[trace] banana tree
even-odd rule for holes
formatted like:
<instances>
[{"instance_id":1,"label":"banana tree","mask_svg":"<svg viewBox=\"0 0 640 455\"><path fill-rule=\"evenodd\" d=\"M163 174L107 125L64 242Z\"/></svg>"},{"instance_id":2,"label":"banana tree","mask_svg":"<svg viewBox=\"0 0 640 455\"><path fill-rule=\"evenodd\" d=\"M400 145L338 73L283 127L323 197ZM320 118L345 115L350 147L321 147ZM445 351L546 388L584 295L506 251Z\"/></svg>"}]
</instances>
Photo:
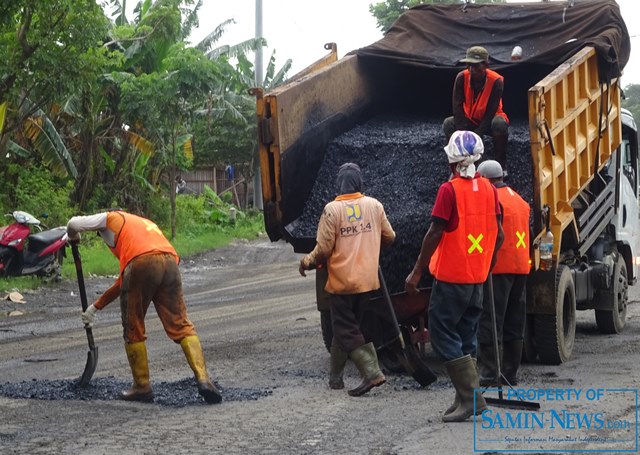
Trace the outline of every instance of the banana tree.
<instances>
[{"instance_id":1,"label":"banana tree","mask_svg":"<svg viewBox=\"0 0 640 455\"><path fill-rule=\"evenodd\" d=\"M105 54L95 51L96 45L106 33L108 22L101 9L96 3L83 0L58 0L54 2L35 2L31 0L13 0L0 5L0 105L4 106L2 126L0 130L0 171L6 170L5 164L9 160L26 159L39 160L56 174L74 177L76 172L74 164L63 139L57 131L56 126L49 116L57 104L81 85L95 77Z\"/></svg>"}]
</instances>

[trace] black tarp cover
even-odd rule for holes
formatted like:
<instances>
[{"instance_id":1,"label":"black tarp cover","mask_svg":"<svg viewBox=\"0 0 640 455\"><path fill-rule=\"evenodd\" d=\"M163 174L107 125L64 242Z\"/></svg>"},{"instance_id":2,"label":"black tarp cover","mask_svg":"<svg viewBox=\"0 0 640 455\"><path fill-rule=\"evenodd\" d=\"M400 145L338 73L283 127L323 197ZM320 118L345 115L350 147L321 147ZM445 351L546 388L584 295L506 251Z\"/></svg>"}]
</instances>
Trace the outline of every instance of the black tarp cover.
<instances>
[{"instance_id":1,"label":"black tarp cover","mask_svg":"<svg viewBox=\"0 0 640 455\"><path fill-rule=\"evenodd\" d=\"M464 58L466 49L474 45L481 45L489 51L491 67L498 70L518 64L511 61L511 54L515 45L523 49L521 63L546 65L556 67L585 46L593 46L597 52L601 79L606 80L620 76L630 54L630 39L618 6L614 0L578 0L574 2L508 3L502 4L447 4L420 5L407 11L395 22L382 39L366 47L354 51L359 58L392 60L404 64L435 68L463 68L459 60Z\"/></svg>"}]
</instances>

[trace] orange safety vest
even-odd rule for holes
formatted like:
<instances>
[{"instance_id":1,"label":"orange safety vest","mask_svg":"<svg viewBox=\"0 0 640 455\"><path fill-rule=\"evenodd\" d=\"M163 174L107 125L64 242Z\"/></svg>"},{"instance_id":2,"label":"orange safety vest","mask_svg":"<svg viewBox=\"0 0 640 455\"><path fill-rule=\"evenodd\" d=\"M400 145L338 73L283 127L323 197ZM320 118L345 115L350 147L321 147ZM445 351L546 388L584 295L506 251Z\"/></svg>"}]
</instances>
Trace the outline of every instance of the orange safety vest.
<instances>
[{"instance_id":1,"label":"orange safety vest","mask_svg":"<svg viewBox=\"0 0 640 455\"><path fill-rule=\"evenodd\" d=\"M450 232L445 231L431 259L429 267L431 273L437 280L451 283L466 284L477 284L485 282L488 275L495 246L498 231L496 215L496 206L494 189L489 180L483 177L468 179L457 177L450 181L454 191L459 222L457 228Z\"/></svg>"},{"instance_id":2,"label":"orange safety vest","mask_svg":"<svg viewBox=\"0 0 640 455\"><path fill-rule=\"evenodd\" d=\"M463 107L466 116L476 127L481 121L485 114L486 109L495 81L499 79L503 81L503 77L495 71L488 69L486 71L486 79L485 84L478 97L474 99L474 91L470 84L471 76L470 71L467 69L463 71L464 77L464 83L465 99ZM508 118L502 109L502 100L500 99L497 110L495 115L501 116L508 122Z\"/></svg>"},{"instance_id":3,"label":"orange safety vest","mask_svg":"<svg viewBox=\"0 0 640 455\"><path fill-rule=\"evenodd\" d=\"M179 262L179 258L175 250L163 234L156 224L149 220L129 213L115 211L107 213L107 228L115 233L115 246L109 250L119 259L120 267L120 273L122 273L130 261L139 256L151 253L168 253L176 256L176 262Z\"/></svg>"},{"instance_id":4,"label":"orange safety vest","mask_svg":"<svg viewBox=\"0 0 640 455\"><path fill-rule=\"evenodd\" d=\"M494 274L528 274L530 270L529 259L530 259L529 232L530 205L508 186L497 188L498 197L503 209L503 213L502 222L504 234L504 242L498 251L496 264L491 272Z\"/></svg>"}]
</instances>

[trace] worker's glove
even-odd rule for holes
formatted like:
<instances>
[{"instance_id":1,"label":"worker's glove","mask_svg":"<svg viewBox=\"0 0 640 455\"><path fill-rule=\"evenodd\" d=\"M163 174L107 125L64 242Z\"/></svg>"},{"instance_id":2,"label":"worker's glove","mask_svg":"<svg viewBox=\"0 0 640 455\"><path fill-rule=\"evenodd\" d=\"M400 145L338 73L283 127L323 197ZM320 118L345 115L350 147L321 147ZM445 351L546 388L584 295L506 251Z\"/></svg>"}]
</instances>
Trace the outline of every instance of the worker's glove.
<instances>
[{"instance_id":1,"label":"worker's glove","mask_svg":"<svg viewBox=\"0 0 640 455\"><path fill-rule=\"evenodd\" d=\"M85 326L86 327L92 327L93 324L95 320L95 316L98 310L92 303L87 309L86 311L81 314L81 319Z\"/></svg>"}]
</instances>

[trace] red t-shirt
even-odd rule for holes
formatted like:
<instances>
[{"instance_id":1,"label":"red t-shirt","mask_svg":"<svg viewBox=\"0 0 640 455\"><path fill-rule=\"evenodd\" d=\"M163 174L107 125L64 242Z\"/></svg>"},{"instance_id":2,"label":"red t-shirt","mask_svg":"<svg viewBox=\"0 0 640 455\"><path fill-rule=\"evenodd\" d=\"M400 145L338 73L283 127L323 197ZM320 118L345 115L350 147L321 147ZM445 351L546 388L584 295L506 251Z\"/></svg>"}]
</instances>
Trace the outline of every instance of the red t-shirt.
<instances>
[{"instance_id":1,"label":"red t-shirt","mask_svg":"<svg viewBox=\"0 0 640 455\"><path fill-rule=\"evenodd\" d=\"M432 211L431 217L431 221L436 223L445 224L445 232L451 232L457 228L459 220L456 204L455 193L453 187L450 182L445 182L440 187L437 194ZM494 187L494 194L496 210L496 215L501 215L502 213L497 192ZM480 176L476 173L476 177Z\"/></svg>"}]
</instances>

